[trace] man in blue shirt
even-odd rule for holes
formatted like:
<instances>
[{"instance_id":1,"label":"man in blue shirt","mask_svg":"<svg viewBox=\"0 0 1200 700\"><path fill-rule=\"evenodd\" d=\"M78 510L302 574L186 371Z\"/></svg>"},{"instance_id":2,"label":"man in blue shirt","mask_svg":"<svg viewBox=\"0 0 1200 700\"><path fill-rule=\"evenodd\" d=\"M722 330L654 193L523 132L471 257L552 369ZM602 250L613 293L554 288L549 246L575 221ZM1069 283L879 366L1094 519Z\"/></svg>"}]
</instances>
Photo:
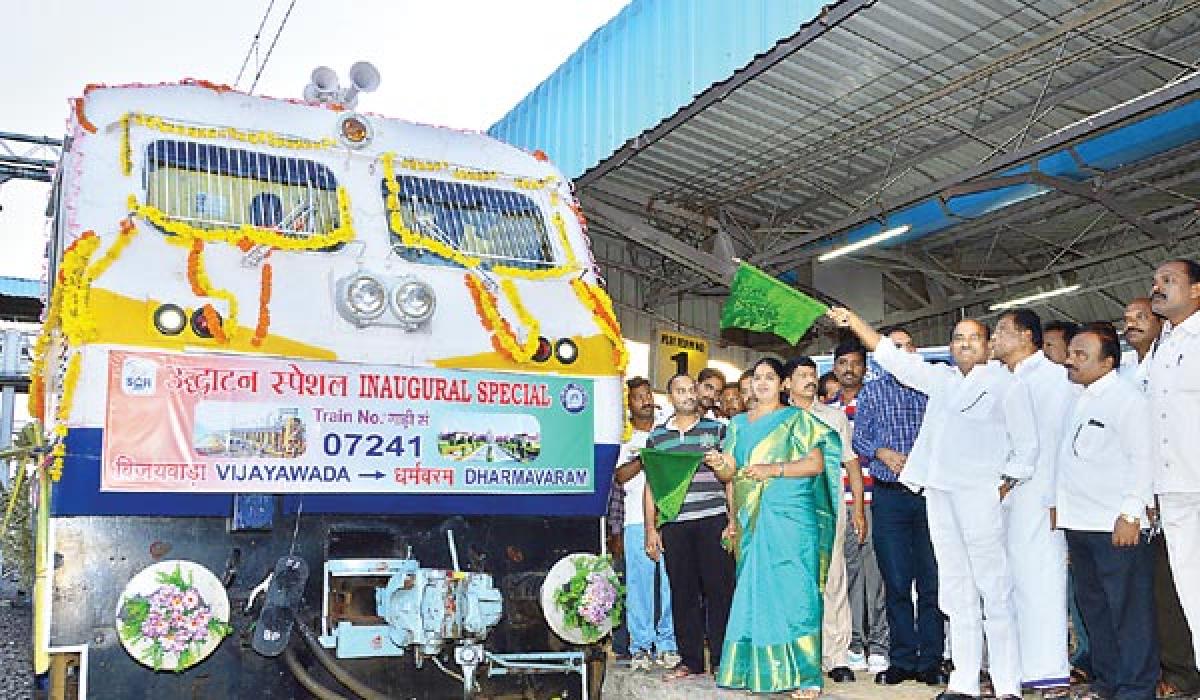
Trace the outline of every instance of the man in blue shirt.
<instances>
[{"instance_id":1,"label":"man in blue shirt","mask_svg":"<svg viewBox=\"0 0 1200 700\"><path fill-rule=\"evenodd\" d=\"M885 585L887 619L890 632L890 667L876 676L877 683L892 685L908 680L918 680L935 686L947 681L941 667L944 644L943 616L938 606L937 566L930 538L924 498L908 489L897 480L916 439L928 401L924 394L899 383L892 375L886 374L875 381L867 383L858 396L853 442L854 452L869 460L868 467L875 486L872 504L875 554ZM897 347L908 352L916 352L910 333L897 327L886 334ZM911 591L915 580L918 594L915 616Z\"/></svg>"}]
</instances>

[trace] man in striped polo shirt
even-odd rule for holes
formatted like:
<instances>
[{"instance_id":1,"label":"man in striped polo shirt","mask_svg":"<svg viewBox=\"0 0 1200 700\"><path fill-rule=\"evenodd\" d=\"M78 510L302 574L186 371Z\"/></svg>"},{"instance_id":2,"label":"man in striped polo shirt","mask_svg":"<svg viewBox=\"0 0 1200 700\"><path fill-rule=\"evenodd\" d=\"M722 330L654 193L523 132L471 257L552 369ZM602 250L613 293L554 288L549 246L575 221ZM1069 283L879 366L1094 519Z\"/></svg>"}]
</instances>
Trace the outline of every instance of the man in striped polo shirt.
<instances>
[{"instance_id":1,"label":"man in striped polo shirt","mask_svg":"<svg viewBox=\"0 0 1200 700\"><path fill-rule=\"evenodd\" d=\"M663 556L670 575L673 620L677 645L682 661L667 677L679 678L704 672L704 640L707 635L713 672L719 665L735 580L735 566L732 556L721 547L722 536L729 524L726 485L719 480L712 469L702 464L693 476L677 519L656 528L657 509L648 487L645 500L646 553L653 559ZM667 385L668 397L675 414L651 432L646 444L648 448L668 451L704 453L721 445L724 435L724 425L701 416L696 383L689 375L673 376Z\"/></svg>"}]
</instances>

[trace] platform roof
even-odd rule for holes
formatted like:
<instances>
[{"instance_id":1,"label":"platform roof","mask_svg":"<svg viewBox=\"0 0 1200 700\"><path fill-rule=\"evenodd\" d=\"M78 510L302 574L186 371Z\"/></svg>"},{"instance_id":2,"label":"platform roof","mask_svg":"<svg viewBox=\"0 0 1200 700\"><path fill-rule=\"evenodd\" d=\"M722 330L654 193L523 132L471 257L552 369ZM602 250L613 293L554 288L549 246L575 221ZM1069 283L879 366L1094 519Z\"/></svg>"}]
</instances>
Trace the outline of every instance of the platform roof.
<instances>
[{"instance_id":1,"label":"platform roof","mask_svg":"<svg viewBox=\"0 0 1200 700\"><path fill-rule=\"evenodd\" d=\"M714 268L731 252L803 281L811 278L813 257L839 242L883 226L907 208L933 203L947 220L913 233L894 246L868 248L850 259L883 270L886 307L881 321L907 321L933 342L959 314L986 315L991 302L1076 283L1083 289L1040 307L1045 316L1083 320L1119 317L1124 301L1146 291L1153 266L1166 257L1197 254L1200 152L1195 143L1196 111L1184 108L1200 96L1200 0L1149 3L1124 0L843 0L828 7L649 129L625 134L620 148L581 171L575 182L598 239L610 239L598 261L610 275L635 275L640 281L636 305L653 310L683 294L705 296L723 292ZM1140 133L1145 146L1104 162L1077 159L1081 145L1168 112L1184 140L1154 148L1154 134ZM1012 178L1054 154L1074 164L1049 185L1015 182ZM978 193L1009 200L1008 206L954 209Z\"/></svg>"}]
</instances>

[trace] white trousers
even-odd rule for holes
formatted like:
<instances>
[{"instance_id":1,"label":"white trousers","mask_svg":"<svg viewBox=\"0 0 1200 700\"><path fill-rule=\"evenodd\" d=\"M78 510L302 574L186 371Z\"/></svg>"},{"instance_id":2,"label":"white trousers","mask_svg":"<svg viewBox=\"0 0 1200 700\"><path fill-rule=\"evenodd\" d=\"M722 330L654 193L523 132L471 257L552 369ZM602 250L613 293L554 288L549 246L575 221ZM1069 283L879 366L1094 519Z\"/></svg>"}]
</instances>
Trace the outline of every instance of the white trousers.
<instances>
[{"instance_id":1,"label":"white trousers","mask_svg":"<svg viewBox=\"0 0 1200 700\"><path fill-rule=\"evenodd\" d=\"M1200 493L1165 493L1159 495L1162 523L1167 545L1169 561L1179 599L1192 634L1196 664L1200 666L1200 634Z\"/></svg>"},{"instance_id":2,"label":"white trousers","mask_svg":"<svg viewBox=\"0 0 1200 700\"><path fill-rule=\"evenodd\" d=\"M1006 517L1007 551L1012 577L1022 684L1028 688L1045 688L1067 686L1071 680L1068 646L1067 551L1064 531L1051 529L1049 511L1045 506L1042 495L1025 484L1017 487L1004 499L1003 508Z\"/></svg>"},{"instance_id":3,"label":"white trousers","mask_svg":"<svg viewBox=\"0 0 1200 700\"><path fill-rule=\"evenodd\" d=\"M953 644L954 667L947 690L972 696L980 696L979 676L982 664L986 631L990 675L997 695L1021 695L1019 652L1012 592L1012 579L1006 549L1003 513L997 488L990 486L976 489L961 489L950 492L927 488L925 492L931 539L938 564L939 606L948 617Z\"/></svg>"},{"instance_id":4,"label":"white trousers","mask_svg":"<svg viewBox=\"0 0 1200 700\"><path fill-rule=\"evenodd\" d=\"M824 604L822 631L822 666L825 671L848 665L848 654L852 631L852 617L847 588L847 575L844 545L848 520L845 507L841 507L838 515L832 552L823 600Z\"/></svg>"}]
</instances>

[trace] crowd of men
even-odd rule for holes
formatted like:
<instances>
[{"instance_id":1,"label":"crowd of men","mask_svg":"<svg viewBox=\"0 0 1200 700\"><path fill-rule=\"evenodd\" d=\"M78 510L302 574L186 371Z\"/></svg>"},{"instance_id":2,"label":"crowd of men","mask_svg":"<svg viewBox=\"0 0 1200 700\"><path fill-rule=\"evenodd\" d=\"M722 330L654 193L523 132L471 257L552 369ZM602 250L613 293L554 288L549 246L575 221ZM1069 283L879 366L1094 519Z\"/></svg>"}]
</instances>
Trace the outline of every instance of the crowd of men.
<instances>
[{"instance_id":1,"label":"crowd of men","mask_svg":"<svg viewBox=\"0 0 1200 700\"><path fill-rule=\"evenodd\" d=\"M787 366L787 400L823 421L842 437L845 501L824 596L823 664L833 682L855 681L855 672L870 672L881 685L914 681L946 687L938 698L1017 697L1030 689L1048 697L1066 697L1073 681L1086 684L1082 697L1126 699L1200 694L1200 648L1192 642L1200 617L1200 263L1173 259L1156 268L1149 297L1129 301L1120 332L1112 323L1045 323L1028 308L1004 311L993 325L969 318L956 323L948 343L954 367L924 361L903 328L877 332L849 309L833 308L828 315L847 332L835 351L832 371L820 377L811 358L794 358ZM636 669L683 668L672 677L704 672L706 640L713 670L717 667L734 579L734 563L719 541L730 532L725 488L708 469L698 470L677 520L658 528L636 453L642 447L703 452L719 442L723 423L753 402L747 374L728 386L721 372L708 370L671 382L668 419L657 421L650 383L638 377L627 381L634 435L619 460L610 508L611 550L622 555L627 579L627 624L616 644ZM865 383L870 352L882 375ZM1132 352L1122 359L1121 334Z\"/></svg>"}]
</instances>

